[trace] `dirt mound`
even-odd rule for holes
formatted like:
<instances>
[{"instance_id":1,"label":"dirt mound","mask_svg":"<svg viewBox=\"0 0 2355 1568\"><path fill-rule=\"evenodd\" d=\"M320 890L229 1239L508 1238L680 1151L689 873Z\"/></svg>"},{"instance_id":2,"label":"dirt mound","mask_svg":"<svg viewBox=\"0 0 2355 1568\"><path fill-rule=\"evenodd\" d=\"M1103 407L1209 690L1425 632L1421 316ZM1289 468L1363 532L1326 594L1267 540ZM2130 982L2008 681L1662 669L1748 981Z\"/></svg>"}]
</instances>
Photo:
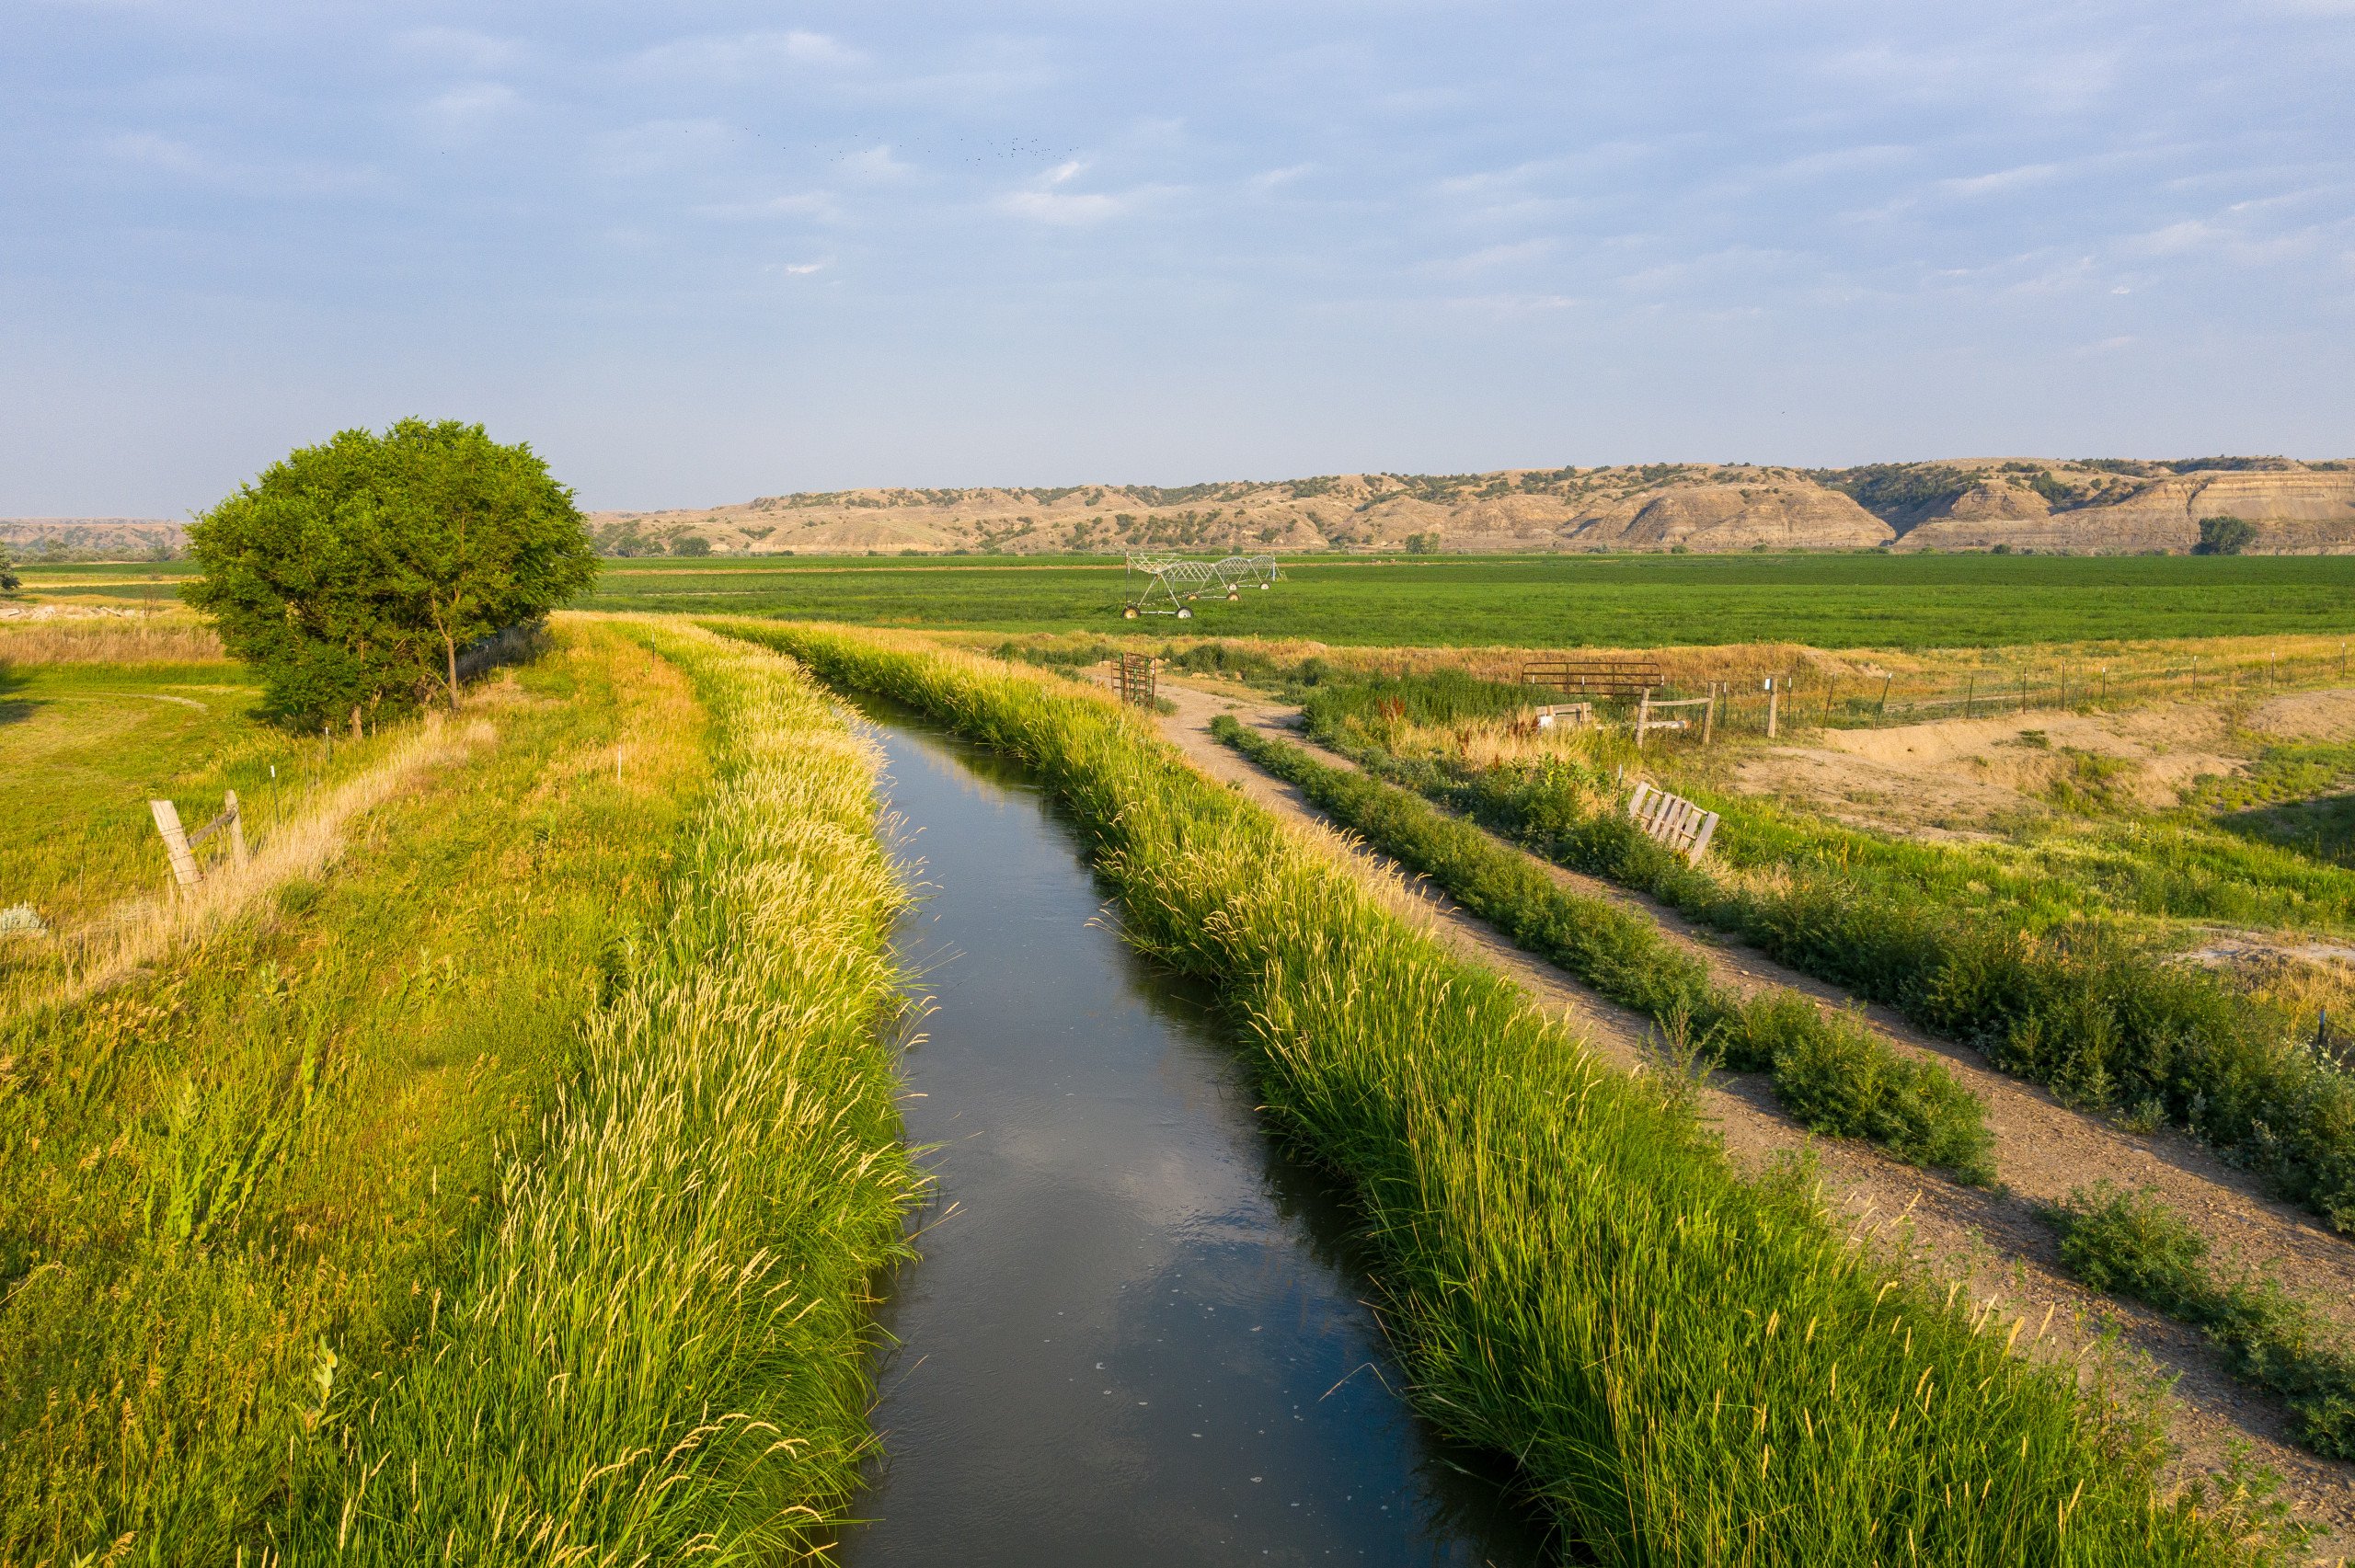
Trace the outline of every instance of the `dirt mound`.
<instances>
[{"instance_id":1,"label":"dirt mound","mask_svg":"<svg viewBox=\"0 0 2355 1568\"><path fill-rule=\"evenodd\" d=\"M2338 689L2286 694L2265 701L2245 720L2249 727L2281 739L2320 742L2345 742L2355 738L2355 690Z\"/></svg>"},{"instance_id":2,"label":"dirt mound","mask_svg":"<svg viewBox=\"0 0 2355 1568\"><path fill-rule=\"evenodd\" d=\"M2174 806L2199 778L2239 772L2245 761L2223 750L2228 732L2227 716L2218 704L2166 704L2109 715L2043 711L1867 730L1827 730L1815 745L1786 747L1756 754L1740 764L1736 784L1746 792L1786 795L1848 825L1917 838L1979 837L2008 819L2050 809L2047 802L2061 787L2097 789L2152 807ZM2355 692L2337 692L2348 700L2355 712Z\"/></svg>"}]
</instances>

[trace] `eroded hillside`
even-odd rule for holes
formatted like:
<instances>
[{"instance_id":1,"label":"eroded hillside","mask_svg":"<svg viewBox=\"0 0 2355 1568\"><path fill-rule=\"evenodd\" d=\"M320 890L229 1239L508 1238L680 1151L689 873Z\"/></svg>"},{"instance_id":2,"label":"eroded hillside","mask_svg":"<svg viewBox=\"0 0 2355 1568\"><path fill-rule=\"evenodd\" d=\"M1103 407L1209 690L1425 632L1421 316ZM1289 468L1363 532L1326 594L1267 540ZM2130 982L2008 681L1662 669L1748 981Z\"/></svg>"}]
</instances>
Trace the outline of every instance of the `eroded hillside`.
<instances>
[{"instance_id":1,"label":"eroded hillside","mask_svg":"<svg viewBox=\"0 0 2355 1568\"><path fill-rule=\"evenodd\" d=\"M1519 470L1460 475L1343 475L1270 483L1234 481L1184 486L1099 486L1036 488L879 489L784 495L710 509L594 515L600 544L614 555L696 552L698 539L718 554L875 552L1028 554L1144 550L1373 549L1486 552L1889 548L2070 552L2188 552L2200 544L2202 518L2234 516L2252 524L2251 553L2355 552L2355 464L2222 457L2169 462L1988 459L1813 470L1773 466L1691 464Z\"/></svg>"}]
</instances>

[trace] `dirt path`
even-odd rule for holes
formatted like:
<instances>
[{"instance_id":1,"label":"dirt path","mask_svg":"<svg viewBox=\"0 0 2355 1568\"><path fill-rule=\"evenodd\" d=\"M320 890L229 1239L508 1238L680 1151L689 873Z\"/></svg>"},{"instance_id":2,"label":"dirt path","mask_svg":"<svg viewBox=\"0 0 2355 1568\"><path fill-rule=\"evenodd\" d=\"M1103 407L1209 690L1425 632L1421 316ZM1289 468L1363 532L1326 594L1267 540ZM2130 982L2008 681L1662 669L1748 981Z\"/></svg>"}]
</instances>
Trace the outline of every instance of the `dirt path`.
<instances>
[{"instance_id":1,"label":"dirt path","mask_svg":"<svg viewBox=\"0 0 2355 1568\"><path fill-rule=\"evenodd\" d=\"M2280 1407L2230 1378L2200 1334L2151 1312L2083 1289L2060 1271L2053 1234L2036 1216L2037 1207L2099 1180L2156 1187L2219 1251L2355 1317L2355 1249L2300 1212L2266 1198L2247 1177L2176 1133L2139 1138L2061 1105L2038 1087L1993 1070L1974 1051L1923 1035L1885 1008L1865 1007L1866 1020L1898 1048L1939 1057L1986 1104L2002 1186L1975 1190L1896 1162L1864 1144L1812 1138L1777 1107L1763 1075L1717 1075L1699 1102L1738 1162L1755 1164L1781 1151L1812 1149L1834 1208L1937 1274L2029 1321L2022 1343L2050 1318L2036 1353L2063 1358L2088 1356L2108 1324L2160 1379L2176 1379L2166 1413L2187 1471L2223 1471L2236 1445L2280 1476L2292 1506L2328 1533L2315 1541L2310 1561L2344 1563L2355 1550L2355 1466L2320 1459L2291 1445ZM1591 1044L1625 1068L1649 1062L1650 1024L1511 943L1389 861L1341 834L1292 787L1262 773L1207 733L1218 713L1297 742L1290 711L1165 682L1177 711L1162 727L1195 766L1324 837L1338 853L1384 878L1442 940L1511 976L1552 1012L1568 1013ZM1832 1005L1850 1003L1844 993L1702 930L1644 897L1530 857L1564 887L1639 909L1707 963L1719 982L1744 992L1782 985Z\"/></svg>"}]
</instances>

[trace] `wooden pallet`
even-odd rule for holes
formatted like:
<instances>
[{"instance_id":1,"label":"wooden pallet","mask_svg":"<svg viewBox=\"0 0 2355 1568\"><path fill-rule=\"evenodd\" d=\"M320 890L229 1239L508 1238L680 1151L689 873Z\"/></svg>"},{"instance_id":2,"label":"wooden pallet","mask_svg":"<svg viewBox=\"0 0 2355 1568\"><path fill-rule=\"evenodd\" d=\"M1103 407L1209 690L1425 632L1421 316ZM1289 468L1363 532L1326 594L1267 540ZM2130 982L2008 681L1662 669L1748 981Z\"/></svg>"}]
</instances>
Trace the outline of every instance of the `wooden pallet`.
<instances>
[{"instance_id":1,"label":"wooden pallet","mask_svg":"<svg viewBox=\"0 0 2355 1568\"><path fill-rule=\"evenodd\" d=\"M1683 855L1689 864L1697 864L1706 853L1719 821L1718 813L1705 810L1694 803L1639 780L1630 796L1628 813L1648 837Z\"/></svg>"}]
</instances>

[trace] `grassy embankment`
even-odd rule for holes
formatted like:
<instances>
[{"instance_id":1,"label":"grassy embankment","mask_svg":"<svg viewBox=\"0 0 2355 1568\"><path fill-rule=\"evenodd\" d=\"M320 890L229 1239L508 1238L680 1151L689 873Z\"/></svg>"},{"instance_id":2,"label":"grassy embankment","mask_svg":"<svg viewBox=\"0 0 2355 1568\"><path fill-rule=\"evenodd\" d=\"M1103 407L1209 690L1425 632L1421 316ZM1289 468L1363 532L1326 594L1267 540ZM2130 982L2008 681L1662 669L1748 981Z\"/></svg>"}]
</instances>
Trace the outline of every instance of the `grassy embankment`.
<instances>
[{"instance_id":1,"label":"grassy embankment","mask_svg":"<svg viewBox=\"0 0 2355 1568\"><path fill-rule=\"evenodd\" d=\"M473 696L454 744L348 830L340 854L108 990L0 1022L0 1561L263 1561L352 1552L408 1562L450 1547L466 1558L664 1555L698 1535L722 1557L771 1548L839 1497L866 1434L860 1270L896 1249L904 1178L889 1098L889 1051L869 1028L891 998L884 936L897 897L872 838L865 758L793 676L698 638L666 637L695 681L610 625L569 624L559 652ZM808 958L734 961L744 942ZM751 1437L752 1414L792 1425Z\"/></svg>"},{"instance_id":2,"label":"grassy embankment","mask_svg":"<svg viewBox=\"0 0 2355 1568\"><path fill-rule=\"evenodd\" d=\"M2061 878L2020 874L2006 882L1975 848L1889 841L1723 793L1694 789L1694 797L1724 815L1709 862L1695 867L1660 851L1625 818L1622 784L1601 757L1482 769L1398 754L1347 705L1311 703L1311 732L1386 779L1418 788L1556 862L1638 888L1800 970L1898 1009L1922 1027L1982 1048L1999 1068L2048 1085L2072 1103L2185 1127L2343 1230L2355 1231L2355 1080L2318 1056L2279 1011L2254 1003L2206 972L2171 963Z\"/></svg>"},{"instance_id":3,"label":"grassy embankment","mask_svg":"<svg viewBox=\"0 0 2355 1568\"><path fill-rule=\"evenodd\" d=\"M1993 1178L1983 1108L1941 1063L1902 1056L1855 1018L1824 1012L1796 992L1776 987L1745 1000L1713 983L1703 962L1673 946L1644 914L1561 888L1522 855L1406 791L1318 761L1299 747L1246 730L1230 716L1220 715L1212 733L1271 773L1299 786L1313 803L1413 870L1421 872L1523 948L1555 962L1606 996L1649 1017L1669 1043L1707 1063L1768 1072L1777 1097L1802 1124L1820 1134L1872 1140L1912 1163L1947 1168L1964 1180L1983 1185Z\"/></svg>"},{"instance_id":4,"label":"grassy embankment","mask_svg":"<svg viewBox=\"0 0 2355 1568\"><path fill-rule=\"evenodd\" d=\"M902 700L1035 765L1074 812L1123 904L1124 931L1146 952L1219 984L1257 1055L1264 1094L1289 1134L1350 1182L1378 1255L1387 1316L1427 1413L1455 1435L1511 1453L1579 1550L1610 1562L2057 1563L2219 1562L2261 1554L2235 1509L2153 1492L2160 1448L2152 1428L2079 1395L2073 1368L2040 1368L2007 1353L2020 1334L1882 1268L1842 1239L1800 1177L1740 1182L1671 1081L1614 1074L1494 974L1455 959L1397 920L1348 873L1234 794L1203 781L1132 716L984 661L809 626L727 622L725 630L794 652L832 681Z\"/></svg>"}]
</instances>

